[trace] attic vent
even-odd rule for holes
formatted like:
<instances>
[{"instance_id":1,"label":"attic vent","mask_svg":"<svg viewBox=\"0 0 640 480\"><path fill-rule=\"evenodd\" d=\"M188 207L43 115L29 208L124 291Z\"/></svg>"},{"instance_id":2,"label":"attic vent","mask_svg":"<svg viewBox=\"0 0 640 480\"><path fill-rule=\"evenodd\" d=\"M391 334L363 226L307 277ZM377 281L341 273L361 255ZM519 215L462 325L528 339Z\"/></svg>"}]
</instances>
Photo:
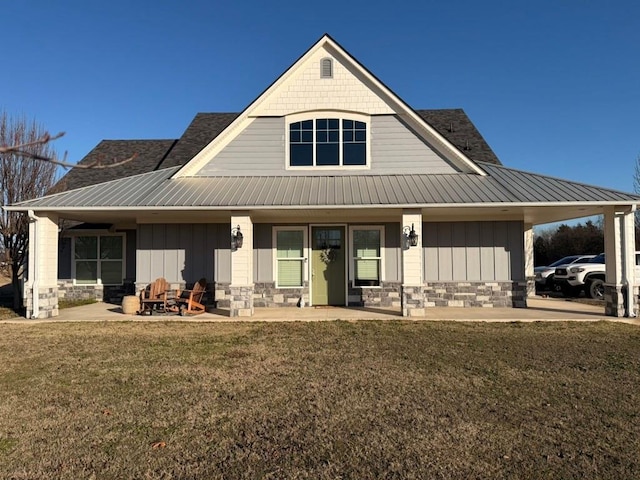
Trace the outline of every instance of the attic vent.
<instances>
[{"instance_id":1,"label":"attic vent","mask_svg":"<svg viewBox=\"0 0 640 480\"><path fill-rule=\"evenodd\" d=\"M323 58L321 61L321 78L333 78L333 66L332 59L330 58Z\"/></svg>"}]
</instances>

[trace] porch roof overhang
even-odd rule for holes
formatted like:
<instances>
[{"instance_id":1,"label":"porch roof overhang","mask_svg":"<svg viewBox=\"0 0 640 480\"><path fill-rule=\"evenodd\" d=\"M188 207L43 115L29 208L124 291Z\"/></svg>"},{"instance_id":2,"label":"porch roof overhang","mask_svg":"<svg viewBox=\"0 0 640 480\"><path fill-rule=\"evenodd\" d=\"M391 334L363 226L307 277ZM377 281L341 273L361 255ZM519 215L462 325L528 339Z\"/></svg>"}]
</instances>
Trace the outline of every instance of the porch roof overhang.
<instances>
[{"instance_id":1,"label":"porch roof overhang","mask_svg":"<svg viewBox=\"0 0 640 480\"><path fill-rule=\"evenodd\" d=\"M177 168L166 169L73 190L19 203L5 208L14 211L43 211L56 213L63 217L81 221L108 222L118 221L143 223L165 221L198 222L229 218L233 211L249 211L257 219L285 220L331 218L331 213L340 210L340 219L395 219L402 209L420 209L426 220L503 219L519 219L534 225L601 214L606 206L628 206L640 203L640 196L483 163L482 167L489 175L419 173L411 175L346 174L342 175L230 176L171 178Z\"/></svg>"}]
</instances>

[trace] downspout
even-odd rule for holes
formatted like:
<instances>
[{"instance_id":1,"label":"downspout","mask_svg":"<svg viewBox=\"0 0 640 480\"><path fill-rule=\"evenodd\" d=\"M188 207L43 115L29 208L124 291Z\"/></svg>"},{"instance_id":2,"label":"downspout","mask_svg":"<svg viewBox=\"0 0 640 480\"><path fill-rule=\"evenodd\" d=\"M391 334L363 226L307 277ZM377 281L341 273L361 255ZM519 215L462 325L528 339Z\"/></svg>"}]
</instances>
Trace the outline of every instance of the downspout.
<instances>
[{"instance_id":1,"label":"downspout","mask_svg":"<svg viewBox=\"0 0 640 480\"><path fill-rule=\"evenodd\" d=\"M625 260L623 263L623 286L625 286L627 291L626 300L626 316L632 318L636 316L634 309L635 274L635 271L628 272L630 262L627 256L628 252L627 247L627 231L628 229L626 217L622 223L622 241L623 245L622 246ZM630 214L635 214L636 205L632 205ZM633 269L635 270L635 249L634 247L633 260ZM634 281L629 280L630 276ZM635 234L635 231L630 233Z\"/></svg>"},{"instance_id":2,"label":"downspout","mask_svg":"<svg viewBox=\"0 0 640 480\"><path fill-rule=\"evenodd\" d=\"M35 215L33 210L28 210L29 221L34 223L34 239L29 238L30 261L33 265L33 267L29 273L33 274L33 278L30 278L32 301L32 313L31 318L36 320L39 316L39 277L37 273L37 252L38 250L36 242L37 234L37 225L38 217Z\"/></svg>"}]
</instances>

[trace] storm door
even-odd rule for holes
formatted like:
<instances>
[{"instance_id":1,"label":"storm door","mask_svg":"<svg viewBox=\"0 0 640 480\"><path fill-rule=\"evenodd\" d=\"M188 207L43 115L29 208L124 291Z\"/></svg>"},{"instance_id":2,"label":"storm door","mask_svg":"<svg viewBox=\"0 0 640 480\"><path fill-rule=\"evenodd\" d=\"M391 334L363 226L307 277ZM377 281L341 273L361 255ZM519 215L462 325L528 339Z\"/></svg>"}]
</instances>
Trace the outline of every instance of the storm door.
<instances>
[{"instance_id":1,"label":"storm door","mask_svg":"<svg viewBox=\"0 0 640 480\"><path fill-rule=\"evenodd\" d=\"M345 236L345 228L341 226L323 226L321 227L312 227L312 252L311 277L312 302L313 306L324 305L344 306L346 302L346 286L345 263L346 259Z\"/></svg>"}]
</instances>

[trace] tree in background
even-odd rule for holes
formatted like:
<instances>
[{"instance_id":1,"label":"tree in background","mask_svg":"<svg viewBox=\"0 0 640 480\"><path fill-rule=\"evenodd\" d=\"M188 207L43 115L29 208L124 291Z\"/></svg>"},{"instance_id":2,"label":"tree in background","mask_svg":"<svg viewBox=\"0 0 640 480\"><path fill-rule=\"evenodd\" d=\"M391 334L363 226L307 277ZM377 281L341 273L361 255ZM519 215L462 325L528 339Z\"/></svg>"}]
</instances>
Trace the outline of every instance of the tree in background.
<instances>
[{"instance_id":1,"label":"tree in background","mask_svg":"<svg viewBox=\"0 0 640 480\"><path fill-rule=\"evenodd\" d=\"M45 195L53 185L56 177L57 164L50 161L42 161L42 159L56 159L56 153L49 143L51 137L34 121L29 121L23 117L11 117L5 112L0 112L0 207ZM21 213L2 210L0 214L0 234L6 260L10 268L14 298L14 309L19 310L22 306L22 299L20 293L20 275L25 263L28 250L28 217Z\"/></svg>"},{"instance_id":2,"label":"tree in background","mask_svg":"<svg viewBox=\"0 0 640 480\"><path fill-rule=\"evenodd\" d=\"M543 265L547 265L565 256L572 255L592 254L596 255L604 251L604 232L602 227L599 223L589 220L584 224L578 224L574 226L570 226L563 224L555 229L551 229L543 230L536 234L536 238L534 242L534 262L536 266Z\"/></svg>"}]
</instances>

